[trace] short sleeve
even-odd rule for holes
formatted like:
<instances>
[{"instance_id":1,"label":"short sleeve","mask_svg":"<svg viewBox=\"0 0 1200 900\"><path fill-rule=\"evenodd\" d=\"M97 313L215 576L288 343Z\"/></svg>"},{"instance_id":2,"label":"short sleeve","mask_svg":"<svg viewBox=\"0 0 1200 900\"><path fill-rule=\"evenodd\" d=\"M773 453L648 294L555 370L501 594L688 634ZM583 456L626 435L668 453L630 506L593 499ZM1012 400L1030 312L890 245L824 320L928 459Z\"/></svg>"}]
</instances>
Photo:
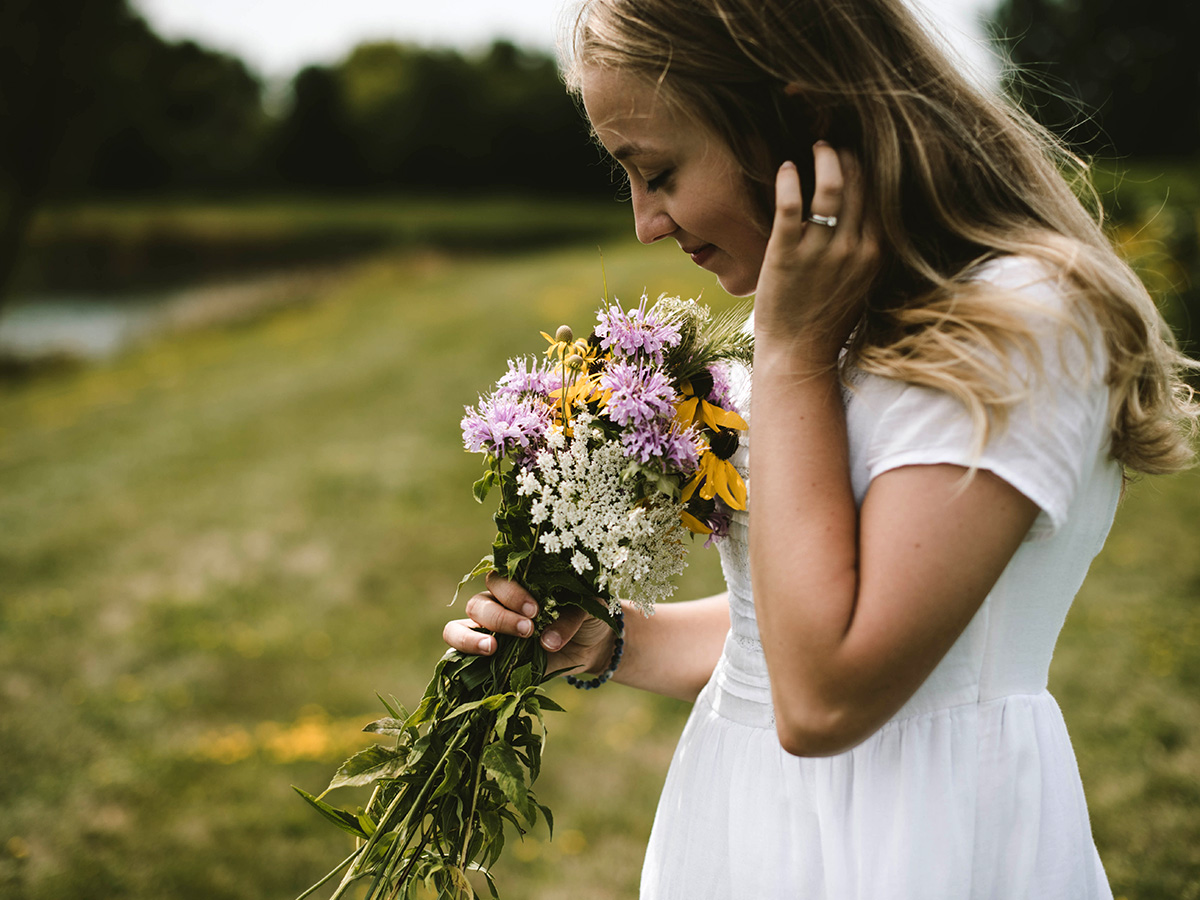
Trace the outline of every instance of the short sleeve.
<instances>
[{"instance_id":1,"label":"short sleeve","mask_svg":"<svg viewBox=\"0 0 1200 900\"><path fill-rule=\"evenodd\" d=\"M891 469L909 465L952 464L990 470L1038 505L1040 511L1029 538L1047 537L1060 529L1083 479L1107 442L1107 399L1099 333L1085 327L1088 343L1059 316L1066 309L1061 293L1035 261L1011 258L991 264L981 275L1002 288L1016 290L1027 301L1037 334L1042 366L1032 368L1022 354L1012 357L1015 376L1025 387L1024 396L1011 408L1004 428L993 427L981 452L977 452L974 424L964 403L948 393L924 387L875 378L870 404L876 408L877 420L865 452L868 481Z\"/></svg>"}]
</instances>

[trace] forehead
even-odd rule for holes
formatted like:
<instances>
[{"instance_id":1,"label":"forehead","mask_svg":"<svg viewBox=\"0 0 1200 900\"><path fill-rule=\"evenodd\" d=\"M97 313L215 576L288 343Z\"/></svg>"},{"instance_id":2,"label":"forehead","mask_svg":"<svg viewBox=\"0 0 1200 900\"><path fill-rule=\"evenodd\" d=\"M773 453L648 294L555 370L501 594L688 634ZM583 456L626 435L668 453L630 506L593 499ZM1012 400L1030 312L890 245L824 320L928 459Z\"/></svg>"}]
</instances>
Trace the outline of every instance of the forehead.
<instances>
[{"instance_id":1,"label":"forehead","mask_svg":"<svg viewBox=\"0 0 1200 900\"><path fill-rule=\"evenodd\" d=\"M614 156L621 160L634 159L692 134L696 129L695 124L677 112L663 95L661 88L644 78L607 67L589 66L581 78L582 96L588 117L599 139Z\"/></svg>"}]
</instances>

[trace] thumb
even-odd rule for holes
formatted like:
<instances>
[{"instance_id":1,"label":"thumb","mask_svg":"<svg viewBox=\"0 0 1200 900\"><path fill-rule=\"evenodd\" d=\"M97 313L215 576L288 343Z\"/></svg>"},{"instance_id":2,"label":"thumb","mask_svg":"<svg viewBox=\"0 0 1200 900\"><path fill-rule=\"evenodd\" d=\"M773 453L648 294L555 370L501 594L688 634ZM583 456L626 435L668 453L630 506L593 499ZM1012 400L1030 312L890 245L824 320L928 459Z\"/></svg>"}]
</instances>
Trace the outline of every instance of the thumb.
<instances>
[{"instance_id":1,"label":"thumb","mask_svg":"<svg viewBox=\"0 0 1200 900\"><path fill-rule=\"evenodd\" d=\"M587 612L581 608L572 606L564 608L557 619L543 631L541 638L541 642L544 648L552 652L560 649L572 640L588 616Z\"/></svg>"}]
</instances>

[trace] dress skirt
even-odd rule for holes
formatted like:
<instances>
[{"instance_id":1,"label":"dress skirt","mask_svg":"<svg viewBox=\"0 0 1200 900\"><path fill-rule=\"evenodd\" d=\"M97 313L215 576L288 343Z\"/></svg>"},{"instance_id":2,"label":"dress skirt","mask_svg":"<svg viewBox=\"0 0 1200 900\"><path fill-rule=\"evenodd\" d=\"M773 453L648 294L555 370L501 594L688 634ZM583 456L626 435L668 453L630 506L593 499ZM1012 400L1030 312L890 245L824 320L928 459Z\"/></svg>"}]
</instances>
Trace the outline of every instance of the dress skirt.
<instances>
[{"instance_id":1,"label":"dress skirt","mask_svg":"<svg viewBox=\"0 0 1200 900\"><path fill-rule=\"evenodd\" d=\"M785 753L776 737L762 652L730 636L717 670L696 703L671 764L644 863L641 900L1005 900L1111 900L1112 896L1093 842L1077 766L1059 706L1047 691L915 711L909 707L856 748L829 758L800 758Z\"/></svg>"}]
</instances>

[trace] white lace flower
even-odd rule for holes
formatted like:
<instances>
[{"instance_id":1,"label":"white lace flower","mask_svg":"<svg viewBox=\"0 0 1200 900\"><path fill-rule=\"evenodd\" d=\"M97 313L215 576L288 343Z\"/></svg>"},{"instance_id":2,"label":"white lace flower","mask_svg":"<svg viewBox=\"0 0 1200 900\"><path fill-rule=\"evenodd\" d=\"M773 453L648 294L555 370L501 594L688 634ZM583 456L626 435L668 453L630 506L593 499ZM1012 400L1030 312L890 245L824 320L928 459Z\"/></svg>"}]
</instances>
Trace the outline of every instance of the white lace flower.
<instances>
[{"instance_id":1,"label":"white lace flower","mask_svg":"<svg viewBox=\"0 0 1200 900\"><path fill-rule=\"evenodd\" d=\"M518 496L535 496L541 491L541 486L533 472L523 467L521 471L516 478Z\"/></svg>"},{"instance_id":2,"label":"white lace flower","mask_svg":"<svg viewBox=\"0 0 1200 900\"><path fill-rule=\"evenodd\" d=\"M569 562L578 574L594 570L597 588L610 594L614 609L619 599L631 600L643 613L651 614L656 603L668 598L673 591L672 579L684 569L685 552L679 506L661 495L639 502L621 476L628 463L618 441L605 441L599 432L587 427L590 417L580 412L572 438L557 452L543 452L537 456L534 474L521 484L538 485L532 508L532 521L543 529L538 542L549 553L564 554L572 550Z\"/></svg>"}]
</instances>

